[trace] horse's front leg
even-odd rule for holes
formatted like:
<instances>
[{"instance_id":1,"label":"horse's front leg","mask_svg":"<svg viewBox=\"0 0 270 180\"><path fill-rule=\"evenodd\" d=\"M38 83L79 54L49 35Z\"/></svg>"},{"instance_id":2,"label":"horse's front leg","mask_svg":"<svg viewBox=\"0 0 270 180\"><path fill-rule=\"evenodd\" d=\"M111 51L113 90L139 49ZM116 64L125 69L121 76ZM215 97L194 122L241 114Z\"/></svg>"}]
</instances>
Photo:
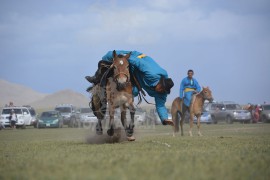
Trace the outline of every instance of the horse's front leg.
<instances>
[{"instance_id":1,"label":"horse's front leg","mask_svg":"<svg viewBox=\"0 0 270 180\"><path fill-rule=\"evenodd\" d=\"M107 133L109 136L113 136L114 134L114 115L115 111L113 106L111 105L109 108L109 114L110 118L109 123L109 130L108 128Z\"/></svg>"},{"instance_id":2,"label":"horse's front leg","mask_svg":"<svg viewBox=\"0 0 270 180\"><path fill-rule=\"evenodd\" d=\"M102 123L101 124L102 119L98 119L98 123L96 125L96 134L98 135L102 135L103 134Z\"/></svg>"},{"instance_id":3,"label":"horse's front leg","mask_svg":"<svg viewBox=\"0 0 270 180\"><path fill-rule=\"evenodd\" d=\"M126 107L125 106L121 106L121 122L124 128L126 129L127 127L126 111Z\"/></svg>"},{"instance_id":4,"label":"horse's front leg","mask_svg":"<svg viewBox=\"0 0 270 180\"><path fill-rule=\"evenodd\" d=\"M131 116L131 120L129 125L127 129L126 127L126 134L128 138L129 141L134 141L135 139L135 137L133 137L134 130L135 124L134 126L135 112L135 107L134 107L132 102L129 106L130 114Z\"/></svg>"},{"instance_id":5,"label":"horse's front leg","mask_svg":"<svg viewBox=\"0 0 270 180\"><path fill-rule=\"evenodd\" d=\"M201 116L200 114L197 118L197 124L198 132L198 136L202 136L202 135L200 131L200 124Z\"/></svg>"},{"instance_id":6,"label":"horse's front leg","mask_svg":"<svg viewBox=\"0 0 270 180\"><path fill-rule=\"evenodd\" d=\"M183 127L184 120L185 116L185 112L184 111L181 115L180 123L181 131L181 136L184 136Z\"/></svg>"},{"instance_id":7,"label":"horse's front leg","mask_svg":"<svg viewBox=\"0 0 270 180\"><path fill-rule=\"evenodd\" d=\"M194 114L192 113L190 113L190 126L189 135L192 136L193 136L192 131L194 118Z\"/></svg>"}]
</instances>

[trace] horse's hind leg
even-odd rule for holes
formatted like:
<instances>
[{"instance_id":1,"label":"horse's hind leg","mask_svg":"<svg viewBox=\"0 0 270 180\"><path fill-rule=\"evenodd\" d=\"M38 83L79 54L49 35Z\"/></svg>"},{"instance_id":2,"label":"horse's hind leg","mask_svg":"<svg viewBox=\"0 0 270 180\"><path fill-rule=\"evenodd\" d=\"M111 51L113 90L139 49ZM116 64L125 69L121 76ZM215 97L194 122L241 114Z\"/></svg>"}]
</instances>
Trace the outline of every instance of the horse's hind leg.
<instances>
[{"instance_id":1,"label":"horse's hind leg","mask_svg":"<svg viewBox=\"0 0 270 180\"><path fill-rule=\"evenodd\" d=\"M172 127L173 129L173 137L175 137L175 135L178 131L179 133L179 115L177 111L177 107L173 104L175 103L173 102L171 110L172 118L172 122L173 120L174 126Z\"/></svg>"},{"instance_id":2,"label":"horse's hind leg","mask_svg":"<svg viewBox=\"0 0 270 180\"><path fill-rule=\"evenodd\" d=\"M180 122L181 132L181 136L184 136L183 127L184 120L185 116L185 113L182 113L181 116Z\"/></svg>"}]
</instances>

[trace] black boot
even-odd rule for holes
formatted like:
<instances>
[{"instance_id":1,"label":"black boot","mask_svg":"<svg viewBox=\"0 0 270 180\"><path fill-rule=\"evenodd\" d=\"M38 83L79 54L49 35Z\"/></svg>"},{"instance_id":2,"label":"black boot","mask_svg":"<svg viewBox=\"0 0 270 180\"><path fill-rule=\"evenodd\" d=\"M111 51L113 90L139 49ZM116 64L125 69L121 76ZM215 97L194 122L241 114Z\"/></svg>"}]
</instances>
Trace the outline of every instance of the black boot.
<instances>
[{"instance_id":1,"label":"black boot","mask_svg":"<svg viewBox=\"0 0 270 180\"><path fill-rule=\"evenodd\" d=\"M86 76L85 79L91 83L95 84L96 80L96 76Z\"/></svg>"},{"instance_id":2,"label":"black boot","mask_svg":"<svg viewBox=\"0 0 270 180\"><path fill-rule=\"evenodd\" d=\"M109 66L113 63L104 61L101 60L98 64L98 68L97 71L96 71L94 76L86 76L85 79L91 83L93 83L95 85L99 83L100 83L101 80L103 75L107 70L108 70Z\"/></svg>"}]
</instances>

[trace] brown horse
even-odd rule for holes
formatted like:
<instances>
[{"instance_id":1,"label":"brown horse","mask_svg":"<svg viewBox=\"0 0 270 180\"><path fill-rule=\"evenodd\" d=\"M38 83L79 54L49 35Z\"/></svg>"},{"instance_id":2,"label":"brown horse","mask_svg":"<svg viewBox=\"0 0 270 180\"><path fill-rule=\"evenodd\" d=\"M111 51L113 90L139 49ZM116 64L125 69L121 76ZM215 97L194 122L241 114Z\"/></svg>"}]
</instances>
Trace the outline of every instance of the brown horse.
<instances>
[{"instance_id":1,"label":"brown horse","mask_svg":"<svg viewBox=\"0 0 270 180\"><path fill-rule=\"evenodd\" d=\"M109 124L109 128L106 133L110 136L113 136L115 127L114 118L115 109L120 107L121 111L121 120L122 124L125 129L128 140L132 141L136 139L133 137L134 121L135 109L133 103L134 101L132 93L132 84L130 80L129 65L128 60L130 56L130 53L125 56L121 55L117 55L115 51L113 51L113 64L109 67L112 71L112 77L109 77L106 84L105 93L101 91L105 91L99 84L93 89L92 104L92 108L98 118L98 123L96 128L97 134L102 134L102 128L101 121L104 117L106 111L107 101L108 103L109 115L110 119ZM131 121L129 125L127 125L126 112L127 108L129 108L131 116ZM103 93L107 96L102 97Z\"/></svg>"},{"instance_id":2,"label":"brown horse","mask_svg":"<svg viewBox=\"0 0 270 180\"><path fill-rule=\"evenodd\" d=\"M186 111L189 110L190 114L190 128L189 133L191 137L192 135L193 120L195 115L197 118L198 135L201 136L202 136L201 132L200 131L200 121L201 115L203 111L203 107L205 100L207 100L211 102L213 101L213 99L211 91L208 87L204 88L203 86L203 90L200 93L194 94L192 98L190 107L188 108L183 107L184 105L183 101L178 97L173 101L171 110L172 118L174 125L173 129L174 131L173 136L175 136L175 132L179 132L179 113L181 117L180 123L181 129L181 134L183 137L183 124Z\"/></svg>"}]
</instances>

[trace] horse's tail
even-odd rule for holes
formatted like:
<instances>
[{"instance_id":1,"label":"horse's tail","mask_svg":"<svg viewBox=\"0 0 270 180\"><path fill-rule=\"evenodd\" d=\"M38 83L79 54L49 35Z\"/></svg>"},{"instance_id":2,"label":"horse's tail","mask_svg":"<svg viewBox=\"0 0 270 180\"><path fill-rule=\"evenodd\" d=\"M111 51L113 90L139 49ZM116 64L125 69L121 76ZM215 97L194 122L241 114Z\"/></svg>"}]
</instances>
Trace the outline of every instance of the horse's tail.
<instances>
[{"instance_id":1,"label":"horse's tail","mask_svg":"<svg viewBox=\"0 0 270 180\"><path fill-rule=\"evenodd\" d=\"M182 109L181 106L181 101L179 97L178 97L176 98L175 98L172 104L171 110L172 118L172 119L174 123L174 132L179 132L179 124L181 109Z\"/></svg>"}]
</instances>

